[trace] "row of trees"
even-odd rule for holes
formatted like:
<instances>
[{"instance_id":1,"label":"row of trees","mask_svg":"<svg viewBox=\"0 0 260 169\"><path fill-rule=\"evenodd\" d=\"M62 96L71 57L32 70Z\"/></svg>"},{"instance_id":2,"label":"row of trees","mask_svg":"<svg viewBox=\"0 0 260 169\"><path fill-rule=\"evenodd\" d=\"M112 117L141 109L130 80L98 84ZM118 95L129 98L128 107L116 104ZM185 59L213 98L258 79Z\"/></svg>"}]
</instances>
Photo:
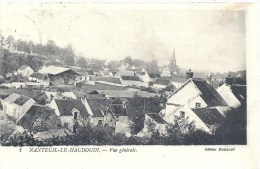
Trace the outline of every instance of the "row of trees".
<instances>
[{"instance_id":1,"label":"row of trees","mask_svg":"<svg viewBox=\"0 0 260 169\"><path fill-rule=\"evenodd\" d=\"M1 44L6 46L10 51L14 50L25 54L35 54L40 56L44 56L49 60L59 60L64 62L65 64L70 65L74 65L75 61L75 54L71 44L69 44L65 47L61 47L57 46L53 40L49 40L45 45L43 44L34 43L33 41L25 41L18 39L20 40L15 40L13 36L9 35L6 39L2 35L0 39L1 40Z\"/></svg>"},{"instance_id":2,"label":"row of trees","mask_svg":"<svg viewBox=\"0 0 260 169\"><path fill-rule=\"evenodd\" d=\"M25 54L35 54L39 56L43 56L48 60L53 61L58 60L62 62L66 65L75 65L86 68L86 67L93 66L90 68L97 69L101 69L103 65L104 67L105 61L106 60L94 59L90 59L83 56L76 56L71 44L69 44L65 47L59 47L53 40L49 40L46 44L41 44L35 43L32 41L15 40L15 38L11 35L6 38L1 35L0 36L1 36L0 40L2 45L5 45L10 51L14 50ZM131 67L133 66L146 68L149 72L158 73L159 71L157 60L145 61L141 59L134 59L130 56L126 56L123 60L119 61L111 61L107 64L110 69L114 69L117 68L123 63L127 64Z\"/></svg>"}]
</instances>

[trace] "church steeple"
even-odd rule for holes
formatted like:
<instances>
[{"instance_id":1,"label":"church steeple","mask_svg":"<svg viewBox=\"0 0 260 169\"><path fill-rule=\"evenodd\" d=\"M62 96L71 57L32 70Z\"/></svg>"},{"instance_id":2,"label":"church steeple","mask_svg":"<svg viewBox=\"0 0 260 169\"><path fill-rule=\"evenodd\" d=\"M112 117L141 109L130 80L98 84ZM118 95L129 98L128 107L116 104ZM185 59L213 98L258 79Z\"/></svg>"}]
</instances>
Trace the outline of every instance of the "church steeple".
<instances>
[{"instance_id":1,"label":"church steeple","mask_svg":"<svg viewBox=\"0 0 260 169\"><path fill-rule=\"evenodd\" d=\"M174 76L178 74L178 69L176 63L175 50L174 48L171 56L171 57L169 66L171 70L171 75Z\"/></svg>"},{"instance_id":2,"label":"church steeple","mask_svg":"<svg viewBox=\"0 0 260 169\"><path fill-rule=\"evenodd\" d=\"M176 62L175 53L175 49L173 49L172 56L171 54L170 64L176 66Z\"/></svg>"}]
</instances>

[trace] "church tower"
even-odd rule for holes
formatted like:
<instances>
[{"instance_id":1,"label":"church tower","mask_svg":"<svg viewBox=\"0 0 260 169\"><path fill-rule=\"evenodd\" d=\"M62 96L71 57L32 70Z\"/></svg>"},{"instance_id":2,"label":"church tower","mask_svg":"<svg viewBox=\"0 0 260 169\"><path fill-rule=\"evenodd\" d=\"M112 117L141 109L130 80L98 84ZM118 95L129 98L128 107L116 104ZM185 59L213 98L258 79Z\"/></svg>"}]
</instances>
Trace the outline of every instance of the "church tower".
<instances>
[{"instance_id":1,"label":"church tower","mask_svg":"<svg viewBox=\"0 0 260 169\"><path fill-rule=\"evenodd\" d=\"M169 67L171 71L171 75L174 76L178 74L178 68L176 64L175 49L173 49L173 51L170 61Z\"/></svg>"}]
</instances>

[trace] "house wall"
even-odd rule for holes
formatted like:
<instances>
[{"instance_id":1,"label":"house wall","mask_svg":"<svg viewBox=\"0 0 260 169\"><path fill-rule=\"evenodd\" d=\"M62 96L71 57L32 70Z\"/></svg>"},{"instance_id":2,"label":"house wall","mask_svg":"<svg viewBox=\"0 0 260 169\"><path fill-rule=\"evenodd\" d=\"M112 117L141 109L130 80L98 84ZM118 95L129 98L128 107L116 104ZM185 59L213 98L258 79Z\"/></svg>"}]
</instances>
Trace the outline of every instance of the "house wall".
<instances>
[{"instance_id":1,"label":"house wall","mask_svg":"<svg viewBox=\"0 0 260 169\"><path fill-rule=\"evenodd\" d=\"M37 83L41 84L43 86L48 87L50 83L50 79L48 77L46 80L40 79L33 77L29 77L30 82L31 81L35 81Z\"/></svg>"},{"instance_id":2,"label":"house wall","mask_svg":"<svg viewBox=\"0 0 260 169\"><path fill-rule=\"evenodd\" d=\"M177 110L174 114L176 116L180 117L180 115L181 111L185 112L185 117L188 123L194 122L195 128L206 132L208 133L212 132L210 130L202 120L189 108L185 106ZM174 123L174 121L171 122Z\"/></svg>"},{"instance_id":3,"label":"house wall","mask_svg":"<svg viewBox=\"0 0 260 169\"><path fill-rule=\"evenodd\" d=\"M105 124L106 124L111 127L115 128L116 124L116 121L114 117L111 113L107 113L107 114L104 118Z\"/></svg>"},{"instance_id":4,"label":"house wall","mask_svg":"<svg viewBox=\"0 0 260 169\"><path fill-rule=\"evenodd\" d=\"M61 116L59 117L61 121L61 124L63 127L66 122L68 125L68 130L69 128L72 132L73 130L74 120L72 115L70 116Z\"/></svg>"},{"instance_id":5,"label":"house wall","mask_svg":"<svg viewBox=\"0 0 260 169\"><path fill-rule=\"evenodd\" d=\"M202 98L199 95L195 96L196 97L189 99L191 100L187 100L187 102L183 102L185 103L180 106L185 106L191 108L196 108L196 103L200 103L201 104L201 108L206 107L207 107L207 105ZM170 116L170 114L172 114L177 108L178 110L178 106L174 105L169 101L167 101L166 105L166 109L165 116ZM170 104L167 104L168 103Z\"/></svg>"},{"instance_id":6,"label":"house wall","mask_svg":"<svg viewBox=\"0 0 260 169\"><path fill-rule=\"evenodd\" d=\"M162 71L162 72L161 76L164 77L170 77L171 76L171 72L170 72L169 68L164 68Z\"/></svg>"},{"instance_id":7,"label":"house wall","mask_svg":"<svg viewBox=\"0 0 260 169\"><path fill-rule=\"evenodd\" d=\"M3 112L7 115L12 117L16 119L16 120L22 117L22 115L26 113L31 107L35 102L33 99L31 99L27 101L23 106L19 106L19 105L13 103L9 103L3 100L2 100L1 104L2 102L3 108Z\"/></svg>"},{"instance_id":8,"label":"house wall","mask_svg":"<svg viewBox=\"0 0 260 169\"><path fill-rule=\"evenodd\" d=\"M225 117L226 117L226 114L229 109L230 111L230 107L226 106L218 106L214 107Z\"/></svg>"},{"instance_id":9,"label":"house wall","mask_svg":"<svg viewBox=\"0 0 260 169\"><path fill-rule=\"evenodd\" d=\"M155 84L153 84L153 87L157 89L162 89L167 87L167 85Z\"/></svg>"},{"instance_id":10,"label":"house wall","mask_svg":"<svg viewBox=\"0 0 260 169\"><path fill-rule=\"evenodd\" d=\"M191 82L190 82L187 84L181 89L175 93L170 97L167 100L168 103L172 103L182 105L189 101L190 99L194 98L199 95L200 92L197 90L195 85Z\"/></svg>"},{"instance_id":11,"label":"house wall","mask_svg":"<svg viewBox=\"0 0 260 169\"><path fill-rule=\"evenodd\" d=\"M177 88L181 87L184 83L172 82L172 86L173 85Z\"/></svg>"},{"instance_id":12,"label":"house wall","mask_svg":"<svg viewBox=\"0 0 260 169\"><path fill-rule=\"evenodd\" d=\"M144 127L140 134L138 135L141 136L145 136L150 137L152 133L148 131L148 121L150 121L155 124L155 130L158 130L160 134L165 134L167 133L166 128L167 124L160 124L156 122L151 118L147 115L145 115L145 118Z\"/></svg>"},{"instance_id":13,"label":"house wall","mask_svg":"<svg viewBox=\"0 0 260 169\"><path fill-rule=\"evenodd\" d=\"M144 86L142 87L147 87L150 85L148 83L139 81L124 80L122 80L122 84L124 85L133 86L138 86L139 87Z\"/></svg>"},{"instance_id":14,"label":"house wall","mask_svg":"<svg viewBox=\"0 0 260 169\"><path fill-rule=\"evenodd\" d=\"M25 77L28 77L33 74L34 71L29 67L25 68L27 69L22 70L18 70L18 74L19 74Z\"/></svg>"},{"instance_id":15,"label":"house wall","mask_svg":"<svg viewBox=\"0 0 260 169\"><path fill-rule=\"evenodd\" d=\"M143 75L138 75L138 76L142 81L147 83L152 81L148 74L146 73Z\"/></svg>"},{"instance_id":16,"label":"house wall","mask_svg":"<svg viewBox=\"0 0 260 169\"><path fill-rule=\"evenodd\" d=\"M241 104L240 102L232 92L229 86L228 86L224 84L218 88L217 91L225 101L228 105L229 106L235 108L239 107Z\"/></svg>"},{"instance_id":17,"label":"house wall","mask_svg":"<svg viewBox=\"0 0 260 169\"><path fill-rule=\"evenodd\" d=\"M116 123L115 132L116 133L121 133L126 135L130 135L131 131L130 126L131 122L132 121L128 120L127 116L119 116L117 119Z\"/></svg>"},{"instance_id":18,"label":"house wall","mask_svg":"<svg viewBox=\"0 0 260 169\"><path fill-rule=\"evenodd\" d=\"M102 120L102 128L104 125L104 118L102 117L93 117L92 124L94 126L98 126L98 121L101 120Z\"/></svg>"}]
</instances>

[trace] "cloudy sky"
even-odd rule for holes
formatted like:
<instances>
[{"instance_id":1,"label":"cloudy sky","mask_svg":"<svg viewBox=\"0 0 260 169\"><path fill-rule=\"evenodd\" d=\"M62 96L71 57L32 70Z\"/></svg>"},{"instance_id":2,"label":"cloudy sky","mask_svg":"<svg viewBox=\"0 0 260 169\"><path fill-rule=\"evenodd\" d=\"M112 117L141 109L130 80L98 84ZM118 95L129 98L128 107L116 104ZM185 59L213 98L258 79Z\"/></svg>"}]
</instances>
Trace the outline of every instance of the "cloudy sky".
<instances>
[{"instance_id":1,"label":"cloudy sky","mask_svg":"<svg viewBox=\"0 0 260 169\"><path fill-rule=\"evenodd\" d=\"M101 59L114 60L122 59L126 56L148 60L157 59L160 65L168 64L173 49L175 49L177 64L182 67L216 72L233 71L245 69L245 56L246 52L245 37L245 12L241 10L225 10L226 8L217 8L213 5L209 6L195 4L189 7L181 5L159 4L153 5L141 4L137 5L131 4L65 4L55 3L35 4L1 4L0 9L0 28L4 36L13 35L16 39L31 40L37 43L45 43L49 40L54 40L58 46L65 46L71 42L77 53L82 53L87 57L93 57Z\"/></svg>"}]
</instances>

